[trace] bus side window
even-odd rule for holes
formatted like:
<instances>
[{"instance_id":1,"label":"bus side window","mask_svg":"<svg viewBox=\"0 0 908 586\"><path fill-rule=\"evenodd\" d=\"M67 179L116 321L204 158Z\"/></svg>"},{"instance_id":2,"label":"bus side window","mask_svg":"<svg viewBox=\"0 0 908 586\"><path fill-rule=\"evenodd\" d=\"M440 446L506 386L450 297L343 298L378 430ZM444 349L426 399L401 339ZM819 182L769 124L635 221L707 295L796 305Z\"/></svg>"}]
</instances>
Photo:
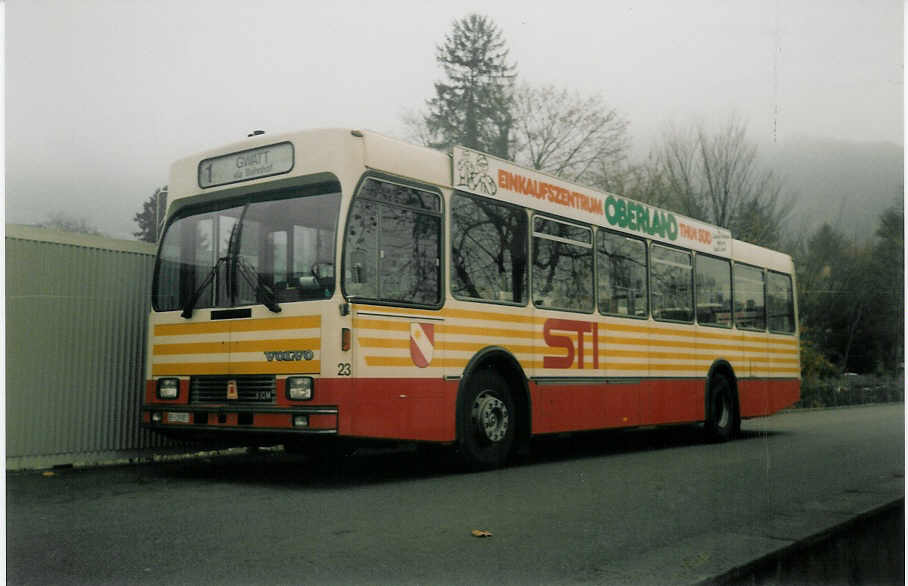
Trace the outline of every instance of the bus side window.
<instances>
[{"instance_id":1,"label":"bus side window","mask_svg":"<svg viewBox=\"0 0 908 586\"><path fill-rule=\"evenodd\" d=\"M377 278L378 270L378 205L368 200L357 200L352 207L347 233L346 252L346 269L345 290L347 295L374 298L378 297L378 282Z\"/></svg>"},{"instance_id":2,"label":"bus side window","mask_svg":"<svg viewBox=\"0 0 908 586\"><path fill-rule=\"evenodd\" d=\"M704 255L699 253L696 257L696 268L695 273L697 322L703 324L724 327L731 327L731 269L729 261Z\"/></svg>"},{"instance_id":3,"label":"bus side window","mask_svg":"<svg viewBox=\"0 0 908 586\"><path fill-rule=\"evenodd\" d=\"M597 252L598 284L600 312L607 314L644 318L648 315L646 283L646 245L644 241L601 229L597 234Z\"/></svg>"},{"instance_id":4,"label":"bus side window","mask_svg":"<svg viewBox=\"0 0 908 586\"><path fill-rule=\"evenodd\" d=\"M593 312L594 306L592 230L588 227L580 226L552 218L538 216L534 217L534 230L532 242L533 262L533 300L538 307L584 312Z\"/></svg>"},{"instance_id":5,"label":"bus side window","mask_svg":"<svg viewBox=\"0 0 908 586\"><path fill-rule=\"evenodd\" d=\"M526 302L527 260L527 216L525 210L489 200L456 193L451 200L451 289L455 297L476 300L522 304Z\"/></svg>"},{"instance_id":6,"label":"bus side window","mask_svg":"<svg viewBox=\"0 0 908 586\"><path fill-rule=\"evenodd\" d=\"M679 250L653 244L652 250L651 277L653 318L674 321L693 322L693 296L691 256L690 252Z\"/></svg>"},{"instance_id":7,"label":"bus side window","mask_svg":"<svg viewBox=\"0 0 908 586\"><path fill-rule=\"evenodd\" d=\"M346 234L345 253L344 290L347 295L405 304L434 305L441 302L441 201L438 194L394 183L368 178L363 183L351 208Z\"/></svg>"},{"instance_id":8,"label":"bus side window","mask_svg":"<svg viewBox=\"0 0 908 586\"><path fill-rule=\"evenodd\" d=\"M790 275L783 274L770 271L768 275L767 290L767 308L769 316L769 327L770 331L782 333L793 333L795 329L793 287Z\"/></svg>"},{"instance_id":9,"label":"bus side window","mask_svg":"<svg viewBox=\"0 0 908 586\"><path fill-rule=\"evenodd\" d=\"M734 264L734 275L735 323L740 328L754 330L765 330L765 306L764 273L762 269L741 264Z\"/></svg>"}]
</instances>

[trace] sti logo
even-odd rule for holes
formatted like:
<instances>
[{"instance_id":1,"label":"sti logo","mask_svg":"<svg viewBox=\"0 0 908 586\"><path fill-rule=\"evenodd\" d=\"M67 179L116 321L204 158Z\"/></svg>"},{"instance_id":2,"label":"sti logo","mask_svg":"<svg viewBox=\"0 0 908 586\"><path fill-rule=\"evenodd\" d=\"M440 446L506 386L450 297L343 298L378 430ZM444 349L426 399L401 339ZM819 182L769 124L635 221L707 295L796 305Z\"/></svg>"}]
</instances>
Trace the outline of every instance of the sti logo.
<instances>
[{"instance_id":1,"label":"sti logo","mask_svg":"<svg viewBox=\"0 0 908 586\"><path fill-rule=\"evenodd\" d=\"M543 356L543 367L547 369L566 369L574 367L576 357L577 369L585 369L584 334L592 335L593 354L590 366L594 369L599 369L598 332L598 323L563 319L547 319L543 327L543 337L548 346L554 348L564 348L567 352L567 356ZM556 331L563 332L570 332L570 335L555 333ZM576 348L574 340L576 336L577 341Z\"/></svg>"}]
</instances>

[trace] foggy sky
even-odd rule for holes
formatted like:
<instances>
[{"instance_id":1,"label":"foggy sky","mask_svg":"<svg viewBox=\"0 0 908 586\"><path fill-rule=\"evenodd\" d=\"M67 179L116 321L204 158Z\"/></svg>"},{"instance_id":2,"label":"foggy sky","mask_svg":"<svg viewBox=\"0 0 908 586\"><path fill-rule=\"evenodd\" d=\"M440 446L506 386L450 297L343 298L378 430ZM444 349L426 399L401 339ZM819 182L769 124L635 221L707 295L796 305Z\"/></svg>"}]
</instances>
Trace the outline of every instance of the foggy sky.
<instances>
[{"instance_id":1,"label":"foggy sky","mask_svg":"<svg viewBox=\"0 0 908 586\"><path fill-rule=\"evenodd\" d=\"M131 219L155 188L166 183L173 159L245 137L253 128L274 132L329 126L366 128L402 137L402 114L421 108L442 76L434 51L455 20L475 11L490 17L501 27L522 81L599 93L629 121L636 156L644 156L667 124L722 121L733 113L748 123L749 135L765 150L796 137L903 143L903 4L896 0L850 1L586 1L428 2L186 1L9 0L6 5L6 222L35 223L56 210L85 219L113 237L129 238L137 228Z\"/></svg>"}]
</instances>

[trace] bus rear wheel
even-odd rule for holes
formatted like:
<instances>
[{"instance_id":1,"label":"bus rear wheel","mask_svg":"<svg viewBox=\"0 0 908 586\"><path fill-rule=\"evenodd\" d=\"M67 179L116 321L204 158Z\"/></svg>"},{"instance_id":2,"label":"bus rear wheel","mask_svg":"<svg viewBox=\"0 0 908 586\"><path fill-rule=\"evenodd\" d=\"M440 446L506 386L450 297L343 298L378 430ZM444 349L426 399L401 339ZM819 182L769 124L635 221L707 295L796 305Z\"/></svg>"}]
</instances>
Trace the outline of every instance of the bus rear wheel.
<instances>
[{"instance_id":1,"label":"bus rear wheel","mask_svg":"<svg viewBox=\"0 0 908 586\"><path fill-rule=\"evenodd\" d=\"M717 374L710 380L708 410L706 417L705 429L708 441L723 442L732 439L737 435L740 425L740 419L732 385L725 376Z\"/></svg>"},{"instance_id":2,"label":"bus rear wheel","mask_svg":"<svg viewBox=\"0 0 908 586\"><path fill-rule=\"evenodd\" d=\"M511 455L516 435L517 412L509 390L503 379L493 371L480 371L472 377L461 399L461 424L458 436L458 443L461 454L468 466L473 469L482 470L497 468L506 464Z\"/></svg>"}]
</instances>

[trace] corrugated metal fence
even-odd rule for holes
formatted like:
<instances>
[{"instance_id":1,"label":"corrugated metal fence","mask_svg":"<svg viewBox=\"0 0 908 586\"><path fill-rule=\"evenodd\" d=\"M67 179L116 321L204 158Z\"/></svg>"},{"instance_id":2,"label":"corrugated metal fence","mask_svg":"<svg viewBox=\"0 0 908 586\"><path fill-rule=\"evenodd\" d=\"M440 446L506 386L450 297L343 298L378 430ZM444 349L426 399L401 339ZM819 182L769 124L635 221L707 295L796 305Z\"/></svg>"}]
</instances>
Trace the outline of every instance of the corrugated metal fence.
<instances>
[{"instance_id":1,"label":"corrugated metal fence","mask_svg":"<svg viewBox=\"0 0 908 586\"><path fill-rule=\"evenodd\" d=\"M145 243L59 232L23 226L6 225L6 462L8 469L28 468L147 455L147 449L165 447L167 443L138 426L143 383L147 320L155 246Z\"/></svg>"}]
</instances>

